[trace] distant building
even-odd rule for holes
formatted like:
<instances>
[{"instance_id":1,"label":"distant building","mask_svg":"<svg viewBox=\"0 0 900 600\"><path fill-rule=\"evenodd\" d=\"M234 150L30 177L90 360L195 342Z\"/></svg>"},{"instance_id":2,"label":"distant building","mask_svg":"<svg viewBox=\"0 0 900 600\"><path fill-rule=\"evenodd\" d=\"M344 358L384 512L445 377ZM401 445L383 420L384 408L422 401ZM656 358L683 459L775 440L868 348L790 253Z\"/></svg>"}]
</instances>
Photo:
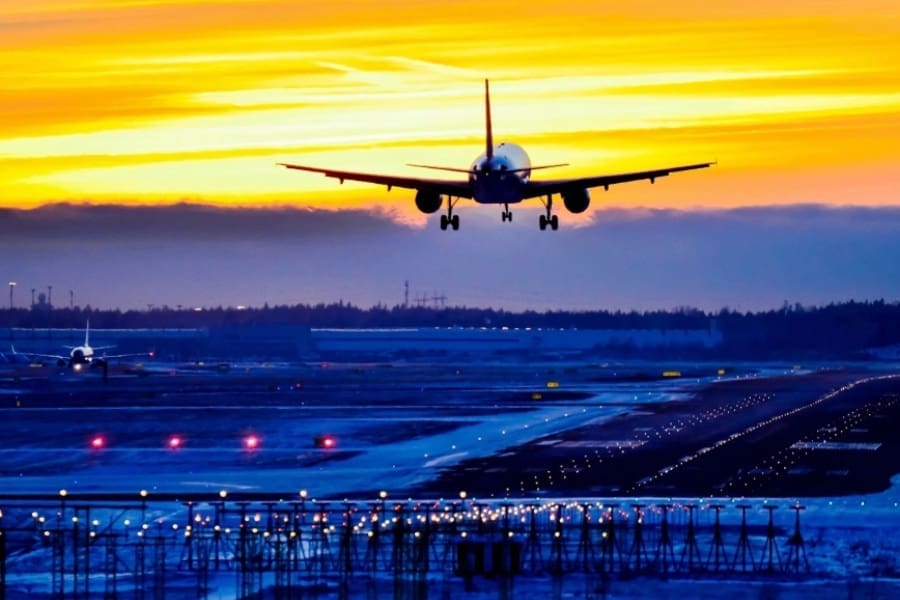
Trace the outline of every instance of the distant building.
<instances>
[{"instance_id":1,"label":"distant building","mask_svg":"<svg viewBox=\"0 0 900 600\"><path fill-rule=\"evenodd\" d=\"M679 348L711 349L722 345L722 333L716 328L697 330L641 330L613 329L609 330L487 327L477 328L434 328L356 329L311 329L312 350L324 358L334 360L342 358L407 357L447 354L505 357L556 357L626 349L637 351L650 349Z\"/></svg>"}]
</instances>

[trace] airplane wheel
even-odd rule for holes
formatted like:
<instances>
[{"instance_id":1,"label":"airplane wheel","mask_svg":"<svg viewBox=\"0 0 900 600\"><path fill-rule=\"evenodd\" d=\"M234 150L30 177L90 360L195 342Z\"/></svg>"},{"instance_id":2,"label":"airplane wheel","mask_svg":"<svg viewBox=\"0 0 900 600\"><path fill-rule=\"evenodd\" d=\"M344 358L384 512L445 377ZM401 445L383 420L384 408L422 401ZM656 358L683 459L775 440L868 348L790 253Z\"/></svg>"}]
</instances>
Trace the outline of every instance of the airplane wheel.
<instances>
[{"instance_id":1,"label":"airplane wheel","mask_svg":"<svg viewBox=\"0 0 900 600\"><path fill-rule=\"evenodd\" d=\"M501 220L502 222L506 222L507 218L507 216L506 212L502 212L504 213L501 213Z\"/></svg>"},{"instance_id":2,"label":"airplane wheel","mask_svg":"<svg viewBox=\"0 0 900 600\"><path fill-rule=\"evenodd\" d=\"M545 230L547 226L547 220L545 216L544 215L540 215L539 220L539 227L541 231Z\"/></svg>"},{"instance_id":3,"label":"airplane wheel","mask_svg":"<svg viewBox=\"0 0 900 600\"><path fill-rule=\"evenodd\" d=\"M441 215L440 222L440 226L441 230L446 230L448 226L448 219L446 215Z\"/></svg>"},{"instance_id":4,"label":"airplane wheel","mask_svg":"<svg viewBox=\"0 0 900 600\"><path fill-rule=\"evenodd\" d=\"M451 226L452 224L452 229L455 231L459 229L459 217L458 215L454 215L450 221Z\"/></svg>"},{"instance_id":5,"label":"airplane wheel","mask_svg":"<svg viewBox=\"0 0 900 600\"><path fill-rule=\"evenodd\" d=\"M552 230L556 231L558 228L559 224L558 217L557 215L553 215L550 220L550 225L552 229Z\"/></svg>"}]
</instances>

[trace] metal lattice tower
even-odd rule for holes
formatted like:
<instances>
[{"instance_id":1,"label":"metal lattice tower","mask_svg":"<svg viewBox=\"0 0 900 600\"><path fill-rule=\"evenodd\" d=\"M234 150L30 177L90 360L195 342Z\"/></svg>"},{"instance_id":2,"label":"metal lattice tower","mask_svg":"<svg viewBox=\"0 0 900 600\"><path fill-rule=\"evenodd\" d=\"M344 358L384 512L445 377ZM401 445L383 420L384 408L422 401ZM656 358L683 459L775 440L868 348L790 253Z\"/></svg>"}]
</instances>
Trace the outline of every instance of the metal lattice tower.
<instances>
[{"instance_id":1,"label":"metal lattice tower","mask_svg":"<svg viewBox=\"0 0 900 600\"><path fill-rule=\"evenodd\" d=\"M608 510L606 524L603 534L602 556L601 563L601 571L605 572L623 568L622 554L617 542L615 516L615 512L619 505L614 503L612 504L607 504Z\"/></svg>"},{"instance_id":2,"label":"metal lattice tower","mask_svg":"<svg viewBox=\"0 0 900 600\"><path fill-rule=\"evenodd\" d=\"M582 514L579 539L574 561L581 564L581 569L586 573L593 571L596 560L594 545L592 537L591 504L585 503L580 506Z\"/></svg>"},{"instance_id":3,"label":"metal lattice tower","mask_svg":"<svg viewBox=\"0 0 900 600\"><path fill-rule=\"evenodd\" d=\"M794 530L788 541L789 551L786 560L785 566L787 571L797 573L801 573L801 558L803 570L808 573L810 570L810 566L806 554L805 546L800 527L800 514L806 507L799 504L796 504L790 507L795 513L795 525Z\"/></svg>"},{"instance_id":4,"label":"metal lattice tower","mask_svg":"<svg viewBox=\"0 0 900 600\"><path fill-rule=\"evenodd\" d=\"M713 535L712 545L710 547L706 563L707 570L709 570L711 563L713 572L719 572L726 555L722 534L720 518L720 512L725 506L721 504L712 504L709 508L715 511Z\"/></svg>"},{"instance_id":5,"label":"metal lattice tower","mask_svg":"<svg viewBox=\"0 0 900 600\"><path fill-rule=\"evenodd\" d=\"M646 546L643 538L644 516L644 508L647 506L643 504L632 504L635 515L635 521L632 544L629 553L629 565L633 564L634 571L640 573L646 568L648 561L646 550Z\"/></svg>"},{"instance_id":6,"label":"metal lattice tower","mask_svg":"<svg viewBox=\"0 0 900 600\"><path fill-rule=\"evenodd\" d=\"M694 572L696 567L703 563L702 561L696 537L694 512L699 506L695 504L687 504L685 507L689 513L688 523L685 544L682 550L680 567L683 568L686 560L688 572Z\"/></svg>"},{"instance_id":7,"label":"metal lattice tower","mask_svg":"<svg viewBox=\"0 0 900 600\"><path fill-rule=\"evenodd\" d=\"M540 505L533 503L528 503L527 508L529 514L528 523L528 532L525 547L523 553L523 563L527 564L529 572L533 574L539 573L541 569L539 565L543 565L543 559L540 536L538 532L536 513Z\"/></svg>"},{"instance_id":8,"label":"metal lattice tower","mask_svg":"<svg viewBox=\"0 0 900 600\"><path fill-rule=\"evenodd\" d=\"M768 519L766 540L758 566L758 570L770 573L782 570L782 565L780 553L776 540L774 522L774 512L778 507L774 505L767 505L762 508L768 511Z\"/></svg>"},{"instance_id":9,"label":"metal lattice tower","mask_svg":"<svg viewBox=\"0 0 900 600\"><path fill-rule=\"evenodd\" d=\"M741 510L741 518L740 535L731 566L733 571L736 571L739 557L740 557L740 572L748 572L748 556L749 558L749 570L752 571L754 567L754 561L752 549L749 540L747 520L746 516L747 510L752 507L747 504L741 504L736 507Z\"/></svg>"},{"instance_id":10,"label":"metal lattice tower","mask_svg":"<svg viewBox=\"0 0 900 600\"><path fill-rule=\"evenodd\" d=\"M668 573L676 567L676 562L674 554L674 550L669 529L668 513L672 508L672 504L662 504L660 507L662 516L661 520L659 541L655 556L655 562L658 568L661 573Z\"/></svg>"}]
</instances>

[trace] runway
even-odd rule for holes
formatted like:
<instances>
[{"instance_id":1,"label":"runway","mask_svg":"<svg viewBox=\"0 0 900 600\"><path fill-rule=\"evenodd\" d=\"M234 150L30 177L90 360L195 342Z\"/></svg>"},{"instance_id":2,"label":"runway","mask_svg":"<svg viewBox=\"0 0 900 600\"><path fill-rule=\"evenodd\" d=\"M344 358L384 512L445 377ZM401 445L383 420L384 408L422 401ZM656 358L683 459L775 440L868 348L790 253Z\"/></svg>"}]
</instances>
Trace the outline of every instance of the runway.
<instances>
[{"instance_id":1,"label":"runway","mask_svg":"<svg viewBox=\"0 0 900 600\"><path fill-rule=\"evenodd\" d=\"M742 365L721 376L714 365L681 365L678 377L661 377L667 366L642 363L611 365L559 364L316 364L298 365L231 365L227 371L158 364L149 370L115 369L106 383L96 374L27 373L2 380L0 402L5 434L0 442L0 485L6 492L133 492L139 489L170 493L225 490L254 492L307 490L321 497L371 497L384 488L393 495L454 496L461 491L484 498L591 495L775 495L859 493L887 488L894 460L879 460L894 448L887 432L897 418L897 381L867 369L797 370L785 365ZM822 441L815 434L856 410L863 410L872 423L823 436L834 441L863 441L871 449L824 452L802 442ZM766 462L797 443L790 469L780 473L766 467ZM334 448L316 447L316 436L333 435Z\"/></svg>"}]
</instances>

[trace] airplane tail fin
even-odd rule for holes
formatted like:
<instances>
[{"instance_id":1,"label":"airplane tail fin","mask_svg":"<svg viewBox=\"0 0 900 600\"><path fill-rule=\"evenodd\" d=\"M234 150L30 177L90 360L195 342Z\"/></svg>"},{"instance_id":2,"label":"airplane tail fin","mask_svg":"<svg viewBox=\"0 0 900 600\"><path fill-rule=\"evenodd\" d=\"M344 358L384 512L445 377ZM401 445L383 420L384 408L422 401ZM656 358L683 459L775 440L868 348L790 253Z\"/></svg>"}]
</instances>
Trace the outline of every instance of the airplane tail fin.
<instances>
[{"instance_id":1,"label":"airplane tail fin","mask_svg":"<svg viewBox=\"0 0 900 600\"><path fill-rule=\"evenodd\" d=\"M85 336L84 346L87 347L89 346L89 331L90 329L89 318L86 323Z\"/></svg>"},{"instance_id":2,"label":"airplane tail fin","mask_svg":"<svg viewBox=\"0 0 900 600\"><path fill-rule=\"evenodd\" d=\"M485 79L485 116L486 138L486 157L490 160L493 156L493 143L492 126L490 102L489 83L488 79Z\"/></svg>"}]
</instances>

